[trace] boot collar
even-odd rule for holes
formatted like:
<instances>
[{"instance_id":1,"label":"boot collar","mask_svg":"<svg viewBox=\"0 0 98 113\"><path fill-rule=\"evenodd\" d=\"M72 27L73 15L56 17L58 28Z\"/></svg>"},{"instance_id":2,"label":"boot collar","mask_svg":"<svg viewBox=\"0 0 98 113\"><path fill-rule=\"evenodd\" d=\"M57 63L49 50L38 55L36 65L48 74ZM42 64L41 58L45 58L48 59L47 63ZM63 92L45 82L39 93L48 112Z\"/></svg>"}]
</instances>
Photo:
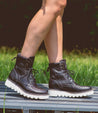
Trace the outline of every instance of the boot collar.
<instances>
[{"instance_id":1,"label":"boot collar","mask_svg":"<svg viewBox=\"0 0 98 113\"><path fill-rule=\"evenodd\" d=\"M21 65L21 67L26 68L31 68L33 66L34 58L35 57L24 58L26 57L21 56L21 54L19 52L16 58L16 65Z\"/></svg>"},{"instance_id":2,"label":"boot collar","mask_svg":"<svg viewBox=\"0 0 98 113\"><path fill-rule=\"evenodd\" d=\"M54 68L61 69L65 69L63 70L67 69L66 60L61 60L57 63L50 63L49 66L50 69Z\"/></svg>"}]
</instances>

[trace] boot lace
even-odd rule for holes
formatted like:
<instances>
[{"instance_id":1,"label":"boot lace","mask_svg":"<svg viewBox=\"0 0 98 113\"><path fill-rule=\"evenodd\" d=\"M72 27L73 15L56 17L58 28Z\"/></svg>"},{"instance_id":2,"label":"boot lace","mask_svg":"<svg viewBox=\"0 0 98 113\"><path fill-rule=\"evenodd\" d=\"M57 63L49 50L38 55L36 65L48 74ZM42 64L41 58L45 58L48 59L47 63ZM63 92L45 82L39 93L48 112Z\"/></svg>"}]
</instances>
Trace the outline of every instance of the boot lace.
<instances>
[{"instance_id":1,"label":"boot lace","mask_svg":"<svg viewBox=\"0 0 98 113\"><path fill-rule=\"evenodd\" d=\"M74 71L66 69L62 69L65 71L63 73L67 74L65 75L67 78L68 79L71 81L74 81L70 75L74 76L73 75L76 73ZM48 67L47 71L50 71L51 69L51 67Z\"/></svg>"},{"instance_id":2,"label":"boot lace","mask_svg":"<svg viewBox=\"0 0 98 113\"><path fill-rule=\"evenodd\" d=\"M21 68L16 66L17 68L23 72L24 72L25 75L28 75L28 79L32 82L34 82L36 85L36 78L35 80L36 74L37 73L39 73L36 69L32 68ZM11 59L12 61L16 59L18 57L13 57L15 58ZM27 60L27 63L30 63L31 61L32 60Z\"/></svg>"},{"instance_id":3,"label":"boot lace","mask_svg":"<svg viewBox=\"0 0 98 113\"><path fill-rule=\"evenodd\" d=\"M36 84L36 78L35 80L36 74L37 73L39 73L36 69L30 68L25 70L25 74L28 75L28 79L32 82L30 83L34 82L32 83Z\"/></svg>"},{"instance_id":4,"label":"boot lace","mask_svg":"<svg viewBox=\"0 0 98 113\"><path fill-rule=\"evenodd\" d=\"M64 73L68 73L66 74L68 79L71 81L73 81L72 77L69 75L73 75L72 76L76 73L74 71L70 70L66 70L68 69L64 70L66 72Z\"/></svg>"}]
</instances>

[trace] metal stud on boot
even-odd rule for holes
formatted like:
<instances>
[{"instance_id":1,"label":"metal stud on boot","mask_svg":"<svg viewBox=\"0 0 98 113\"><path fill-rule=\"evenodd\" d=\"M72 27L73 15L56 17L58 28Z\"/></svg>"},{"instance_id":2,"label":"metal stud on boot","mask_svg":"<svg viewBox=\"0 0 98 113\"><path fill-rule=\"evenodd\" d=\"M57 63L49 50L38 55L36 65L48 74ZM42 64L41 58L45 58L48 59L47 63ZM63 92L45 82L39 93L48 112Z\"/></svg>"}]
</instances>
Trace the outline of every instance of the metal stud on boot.
<instances>
[{"instance_id":1,"label":"metal stud on boot","mask_svg":"<svg viewBox=\"0 0 98 113\"><path fill-rule=\"evenodd\" d=\"M92 88L92 87L85 86L81 86L77 85L74 81L70 76L71 73L68 69L67 71L66 61L64 60L62 60L58 63L51 63L49 64L49 68L47 69L50 69L50 74L49 89L49 95L52 96L58 96L73 97L81 97L93 94L94 92Z\"/></svg>"},{"instance_id":2,"label":"metal stud on boot","mask_svg":"<svg viewBox=\"0 0 98 113\"><path fill-rule=\"evenodd\" d=\"M11 72L8 78L5 83L6 86L18 92L19 94L24 96L25 97L35 99L47 99L49 97L48 92L48 91L37 86L36 81L32 73L32 66L34 61L34 57L26 58L23 57L19 54L18 54L16 59L16 63L14 68Z\"/></svg>"}]
</instances>

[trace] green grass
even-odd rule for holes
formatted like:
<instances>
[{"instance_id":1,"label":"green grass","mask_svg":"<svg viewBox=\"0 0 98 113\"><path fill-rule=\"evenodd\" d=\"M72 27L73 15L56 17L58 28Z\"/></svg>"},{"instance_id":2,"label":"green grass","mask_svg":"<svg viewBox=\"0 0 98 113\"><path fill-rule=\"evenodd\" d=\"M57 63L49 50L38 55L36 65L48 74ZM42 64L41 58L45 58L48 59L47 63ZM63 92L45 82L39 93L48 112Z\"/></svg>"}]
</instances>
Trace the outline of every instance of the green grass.
<instances>
[{"instance_id":1,"label":"green grass","mask_svg":"<svg viewBox=\"0 0 98 113\"><path fill-rule=\"evenodd\" d=\"M75 71L75 73L72 77L78 84L83 85L98 86L98 52L97 50L96 54L92 54L91 51L85 52L85 51L81 53L79 50L74 50L70 52L66 51L64 51L64 59L66 59L68 69L71 70ZM7 78L10 72L13 68L15 63L15 59L14 61L11 61L12 58L16 56L18 52L15 48L9 49L8 49L4 47L0 49L0 81L5 81ZM34 69L38 70L38 73L35 74L36 79L37 83L48 83L49 79L49 72L47 72L48 62L49 64L47 54L46 55L45 51L41 51L37 53L35 59L34 65Z\"/></svg>"}]
</instances>

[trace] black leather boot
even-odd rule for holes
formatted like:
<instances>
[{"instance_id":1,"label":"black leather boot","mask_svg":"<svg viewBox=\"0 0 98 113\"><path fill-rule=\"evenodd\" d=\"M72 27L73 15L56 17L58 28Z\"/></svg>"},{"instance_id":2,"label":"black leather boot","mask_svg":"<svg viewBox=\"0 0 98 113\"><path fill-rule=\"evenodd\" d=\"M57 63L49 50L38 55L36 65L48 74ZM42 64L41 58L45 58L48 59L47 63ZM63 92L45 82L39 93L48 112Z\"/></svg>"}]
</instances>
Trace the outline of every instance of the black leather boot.
<instances>
[{"instance_id":1,"label":"black leather boot","mask_svg":"<svg viewBox=\"0 0 98 113\"><path fill-rule=\"evenodd\" d=\"M87 86L81 86L77 85L74 81L70 76L71 72L68 70L67 69L66 64L66 60L62 60L58 63L51 63L49 64L49 68L47 69L50 69L50 74L49 89L49 95L52 96L58 96L73 97L80 97L90 95L94 93L92 88Z\"/></svg>"},{"instance_id":2,"label":"black leather boot","mask_svg":"<svg viewBox=\"0 0 98 113\"><path fill-rule=\"evenodd\" d=\"M11 72L8 78L5 83L6 86L16 91L22 95L28 98L37 99L46 99L50 96L48 96L48 91L37 86L36 81L32 73L32 66L34 61L34 57L26 58L23 57L19 54L18 54L16 59L16 63L14 68Z\"/></svg>"}]
</instances>

